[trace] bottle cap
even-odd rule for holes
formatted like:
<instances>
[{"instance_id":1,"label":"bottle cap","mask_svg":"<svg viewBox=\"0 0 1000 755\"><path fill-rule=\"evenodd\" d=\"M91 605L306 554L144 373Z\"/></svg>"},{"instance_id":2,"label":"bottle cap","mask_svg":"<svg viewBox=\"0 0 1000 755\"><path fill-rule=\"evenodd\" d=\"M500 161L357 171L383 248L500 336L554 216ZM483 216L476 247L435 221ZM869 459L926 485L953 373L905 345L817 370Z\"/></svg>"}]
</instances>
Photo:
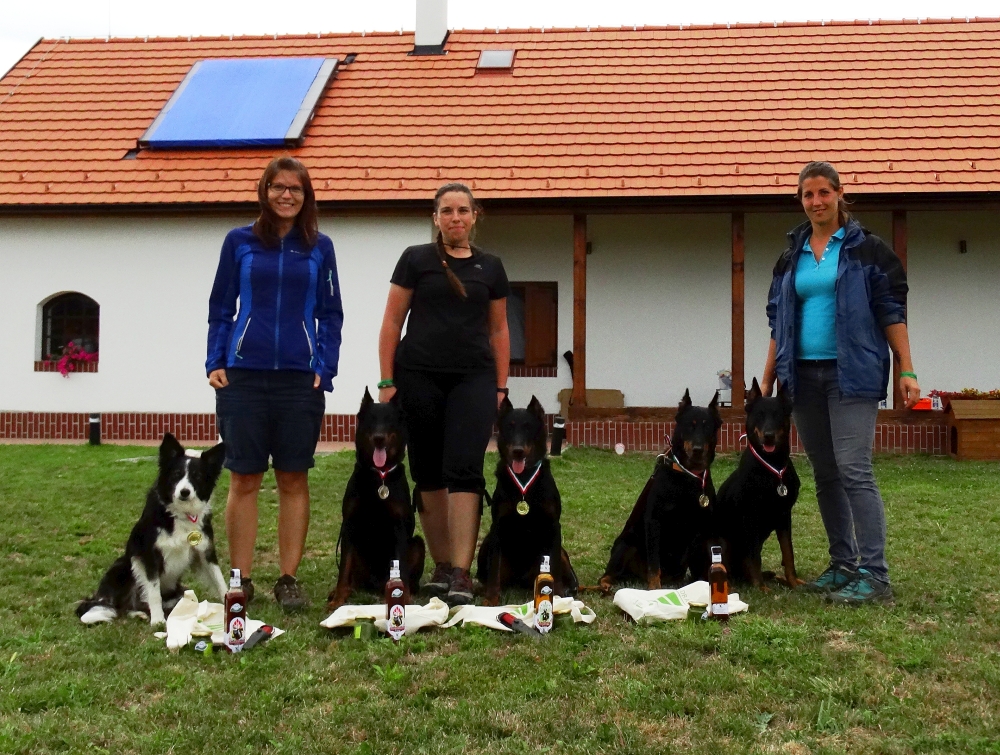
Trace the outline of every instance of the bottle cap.
<instances>
[{"instance_id":1,"label":"bottle cap","mask_svg":"<svg viewBox=\"0 0 1000 755\"><path fill-rule=\"evenodd\" d=\"M546 554L542 559L542 563L540 569L540 573L550 573L550 557Z\"/></svg>"},{"instance_id":2,"label":"bottle cap","mask_svg":"<svg viewBox=\"0 0 1000 755\"><path fill-rule=\"evenodd\" d=\"M234 569L231 569L230 584L230 588L241 587L241 573L240 569Z\"/></svg>"},{"instance_id":3,"label":"bottle cap","mask_svg":"<svg viewBox=\"0 0 1000 755\"><path fill-rule=\"evenodd\" d=\"M390 579L399 579L400 575L399 560L391 560Z\"/></svg>"}]
</instances>

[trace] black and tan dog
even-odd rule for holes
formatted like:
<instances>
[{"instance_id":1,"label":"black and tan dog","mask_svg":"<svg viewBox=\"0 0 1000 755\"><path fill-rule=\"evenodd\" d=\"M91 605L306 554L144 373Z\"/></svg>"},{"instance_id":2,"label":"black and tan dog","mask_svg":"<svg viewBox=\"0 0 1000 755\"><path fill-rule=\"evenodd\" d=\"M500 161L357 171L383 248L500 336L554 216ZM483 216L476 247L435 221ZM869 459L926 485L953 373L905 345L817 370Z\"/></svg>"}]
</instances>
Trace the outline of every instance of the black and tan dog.
<instances>
[{"instance_id":1,"label":"black and tan dog","mask_svg":"<svg viewBox=\"0 0 1000 755\"><path fill-rule=\"evenodd\" d=\"M534 395L526 409L515 409L507 398L500 406L498 419L498 447L500 458L496 471L497 484L491 502L492 527L480 547L478 558L478 578L485 588L485 604L499 605L501 591L513 587L532 588L544 556L549 555L556 596L574 596L578 590L578 581L567 552L562 546L561 524L561 499L546 456L547 438L544 410Z\"/></svg>"},{"instance_id":2,"label":"black and tan dog","mask_svg":"<svg viewBox=\"0 0 1000 755\"><path fill-rule=\"evenodd\" d=\"M687 390L677 412L669 449L660 456L621 533L614 543L605 573L600 582L600 588L607 593L616 582L626 579L644 581L649 589L658 589L664 584L682 584L689 569L692 579L706 579L708 568L707 539L711 532L715 492L710 473L722 420L717 407L717 392L707 407L694 407Z\"/></svg>"},{"instance_id":3,"label":"black and tan dog","mask_svg":"<svg viewBox=\"0 0 1000 755\"><path fill-rule=\"evenodd\" d=\"M800 481L790 458L790 429L792 404L783 387L779 388L776 398L764 397L755 377L746 399L746 427L748 446L743 452L738 467L719 489L716 518L723 545L724 560L731 579L749 582L758 587L764 586L761 559L762 547L772 532L776 534L781 551L784 574L782 581L792 587L804 584L796 575L791 534L791 512L800 491Z\"/></svg>"},{"instance_id":4,"label":"black and tan dog","mask_svg":"<svg viewBox=\"0 0 1000 755\"><path fill-rule=\"evenodd\" d=\"M375 403L366 387L357 420L355 468L346 488L343 501L343 520L338 541L340 560L337 584L328 597L328 607L332 610L346 603L354 589L369 589L381 595L389 575L390 561L400 560L400 576L407 588L403 601L408 603L410 595L416 593L423 570L425 551L424 540L414 535L415 518L404 462L406 444L404 425L396 397L387 403Z\"/></svg>"}]
</instances>

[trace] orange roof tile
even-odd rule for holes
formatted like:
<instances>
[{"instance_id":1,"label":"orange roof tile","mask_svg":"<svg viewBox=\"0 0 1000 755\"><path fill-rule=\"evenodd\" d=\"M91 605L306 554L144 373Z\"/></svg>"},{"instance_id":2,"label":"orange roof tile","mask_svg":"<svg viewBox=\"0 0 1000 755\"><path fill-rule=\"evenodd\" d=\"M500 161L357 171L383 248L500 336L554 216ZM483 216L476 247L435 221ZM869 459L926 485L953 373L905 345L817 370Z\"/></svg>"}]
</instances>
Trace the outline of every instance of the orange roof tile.
<instances>
[{"instance_id":1,"label":"orange roof tile","mask_svg":"<svg viewBox=\"0 0 1000 755\"><path fill-rule=\"evenodd\" d=\"M479 196L488 199L619 197L773 196L790 194L801 165L811 159L830 159L854 193L1000 192L1000 20L708 26L660 28L452 31L445 56L412 57L413 34L390 34L172 39L42 40L0 82L0 206L254 202L255 181L275 150L142 151L135 159L124 159L195 61L209 57L294 56L358 57L340 70L321 102L301 147L289 151L309 165L320 201L424 200L445 180L473 181ZM512 71L475 73L481 49L517 49Z\"/></svg>"}]
</instances>

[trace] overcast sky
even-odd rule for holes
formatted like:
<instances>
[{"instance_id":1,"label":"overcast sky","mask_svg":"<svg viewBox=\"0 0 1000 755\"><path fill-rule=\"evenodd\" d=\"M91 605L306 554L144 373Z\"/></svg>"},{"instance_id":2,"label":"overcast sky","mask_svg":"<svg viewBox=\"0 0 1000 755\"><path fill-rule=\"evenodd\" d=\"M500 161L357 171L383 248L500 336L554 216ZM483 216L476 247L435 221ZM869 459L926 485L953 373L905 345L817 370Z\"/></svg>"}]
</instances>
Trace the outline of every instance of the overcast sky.
<instances>
[{"instance_id":1,"label":"overcast sky","mask_svg":"<svg viewBox=\"0 0 1000 755\"><path fill-rule=\"evenodd\" d=\"M0 16L0 74L6 71L41 37L163 36L321 32L414 29L415 0L299 0L283 3L276 0L171 0L167 4L129 0L8 0ZM998 0L843 0L815 4L801 0L679 2L668 0L449 0L449 28L480 29L484 28L569 27L779 21L973 17L997 17L1000 13Z\"/></svg>"}]
</instances>

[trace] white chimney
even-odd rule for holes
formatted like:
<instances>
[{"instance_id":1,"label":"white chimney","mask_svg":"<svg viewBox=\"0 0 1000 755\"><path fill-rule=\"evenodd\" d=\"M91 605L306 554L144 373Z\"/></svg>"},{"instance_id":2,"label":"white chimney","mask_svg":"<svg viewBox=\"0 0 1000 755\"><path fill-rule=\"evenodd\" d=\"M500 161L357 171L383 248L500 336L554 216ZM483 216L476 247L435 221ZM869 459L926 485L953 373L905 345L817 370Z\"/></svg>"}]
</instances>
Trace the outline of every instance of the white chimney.
<instances>
[{"instance_id":1,"label":"white chimney","mask_svg":"<svg viewBox=\"0 0 1000 755\"><path fill-rule=\"evenodd\" d=\"M415 47L441 47L448 33L447 12L447 0L416 0Z\"/></svg>"}]
</instances>

